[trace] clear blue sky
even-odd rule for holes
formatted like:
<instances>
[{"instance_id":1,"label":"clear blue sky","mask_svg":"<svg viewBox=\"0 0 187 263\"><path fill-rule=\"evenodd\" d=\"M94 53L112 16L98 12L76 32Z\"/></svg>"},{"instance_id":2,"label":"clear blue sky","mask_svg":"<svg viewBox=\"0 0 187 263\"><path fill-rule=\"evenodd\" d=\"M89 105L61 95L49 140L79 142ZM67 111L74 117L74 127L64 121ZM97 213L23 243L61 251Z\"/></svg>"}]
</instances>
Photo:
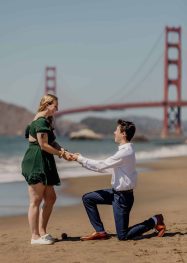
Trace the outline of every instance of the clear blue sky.
<instances>
[{"instance_id":1,"label":"clear blue sky","mask_svg":"<svg viewBox=\"0 0 187 263\"><path fill-rule=\"evenodd\" d=\"M51 1L47 0L1 0L0 7L0 100L23 106L35 112L40 97L44 94L44 71L46 66L57 66L57 86L60 99L60 108L65 109L70 107L117 102L161 100L163 96L163 70L164 30L165 26L182 26L183 63L182 88L183 99L187 101L187 0L55 0ZM162 110L151 109L143 110L136 109L124 114L146 115L162 118ZM151 55L143 67L143 63L153 49ZM105 116L113 116L117 113L109 112ZM150 74L148 73L154 64L155 66ZM141 67L136 76L133 74ZM76 115L77 120L82 115ZM125 113L119 112L117 114Z\"/></svg>"}]
</instances>

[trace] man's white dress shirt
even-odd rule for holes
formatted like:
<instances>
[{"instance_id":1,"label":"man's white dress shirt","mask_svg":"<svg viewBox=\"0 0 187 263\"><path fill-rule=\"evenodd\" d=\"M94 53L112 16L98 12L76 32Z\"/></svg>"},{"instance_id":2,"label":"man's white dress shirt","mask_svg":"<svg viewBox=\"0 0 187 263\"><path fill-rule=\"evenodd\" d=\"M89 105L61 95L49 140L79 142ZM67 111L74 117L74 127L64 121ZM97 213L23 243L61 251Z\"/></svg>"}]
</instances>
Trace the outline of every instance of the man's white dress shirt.
<instances>
[{"instance_id":1,"label":"man's white dress shirt","mask_svg":"<svg viewBox=\"0 0 187 263\"><path fill-rule=\"evenodd\" d=\"M111 184L113 188L117 191L124 191L134 189L136 185L137 179L136 164L135 153L134 148L132 143L125 143L125 144L118 146L118 151L113 155L104 160L95 160L86 158L81 155L79 155L77 161L84 167L90 170L98 172L111 172L111 171L106 171L110 168L112 168L112 176Z\"/></svg>"}]
</instances>

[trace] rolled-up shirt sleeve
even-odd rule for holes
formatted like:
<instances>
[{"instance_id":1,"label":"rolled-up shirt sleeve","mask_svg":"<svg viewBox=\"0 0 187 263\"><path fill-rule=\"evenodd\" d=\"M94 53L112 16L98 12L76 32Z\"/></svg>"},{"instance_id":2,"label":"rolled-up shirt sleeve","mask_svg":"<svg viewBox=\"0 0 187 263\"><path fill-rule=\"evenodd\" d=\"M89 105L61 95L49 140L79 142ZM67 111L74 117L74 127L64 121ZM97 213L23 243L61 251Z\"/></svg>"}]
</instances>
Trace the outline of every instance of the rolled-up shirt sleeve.
<instances>
[{"instance_id":1,"label":"rolled-up shirt sleeve","mask_svg":"<svg viewBox=\"0 0 187 263\"><path fill-rule=\"evenodd\" d=\"M95 160L86 158L81 155L79 155L77 161L84 167L88 169L96 172L100 172L102 173L107 172L108 169L120 166L123 161L124 161L123 158L121 158L119 154L118 155L117 153L112 156L107 158L108 159L100 160Z\"/></svg>"}]
</instances>

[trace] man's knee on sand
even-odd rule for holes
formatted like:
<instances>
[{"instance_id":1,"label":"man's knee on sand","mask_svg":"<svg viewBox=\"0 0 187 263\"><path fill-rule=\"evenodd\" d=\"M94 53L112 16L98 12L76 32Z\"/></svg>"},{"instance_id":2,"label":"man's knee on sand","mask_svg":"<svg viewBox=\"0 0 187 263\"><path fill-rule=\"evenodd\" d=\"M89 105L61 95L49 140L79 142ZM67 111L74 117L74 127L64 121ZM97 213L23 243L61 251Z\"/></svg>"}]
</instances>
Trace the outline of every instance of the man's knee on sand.
<instances>
[{"instance_id":1,"label":"man's knee on sand","mask_svg":"<svg viewBox=\"0 0 187 263\"><path fill-rule=\"evenodd\" d=\"M90 198L89 197L89 193L85 193L82 197L82 201L85 205L85 203L89 202Z\"/></svg>"}]
</instances>

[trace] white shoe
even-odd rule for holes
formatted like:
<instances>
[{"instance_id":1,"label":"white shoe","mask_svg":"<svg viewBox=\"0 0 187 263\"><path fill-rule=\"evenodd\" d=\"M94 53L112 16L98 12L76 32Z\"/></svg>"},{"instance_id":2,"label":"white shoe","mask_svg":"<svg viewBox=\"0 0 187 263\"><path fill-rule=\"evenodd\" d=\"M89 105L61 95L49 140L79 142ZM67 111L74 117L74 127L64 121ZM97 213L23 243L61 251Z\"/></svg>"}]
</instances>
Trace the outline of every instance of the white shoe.
<instances>
[{"instance_id":1,"label":"white shoe","mask_svg":"<svg viewBox=\"0 0 187 263\"><path fill-rule=\"evenodd\" d=\"M40 237L42 238L53 241L54 243L56 239L49 234L46 234Z\"/></svg>"},{"instance_id":2,"label":"white shoe","mask_svg":"<svg viewBox=\"0 0 187 263\"><path fill-rule=\"evenodd\" d=\"M40 237L39 239L31 239L31 245L50 245L54 243L55 242L44 237Z\"/></svg>"}]
</instances>

